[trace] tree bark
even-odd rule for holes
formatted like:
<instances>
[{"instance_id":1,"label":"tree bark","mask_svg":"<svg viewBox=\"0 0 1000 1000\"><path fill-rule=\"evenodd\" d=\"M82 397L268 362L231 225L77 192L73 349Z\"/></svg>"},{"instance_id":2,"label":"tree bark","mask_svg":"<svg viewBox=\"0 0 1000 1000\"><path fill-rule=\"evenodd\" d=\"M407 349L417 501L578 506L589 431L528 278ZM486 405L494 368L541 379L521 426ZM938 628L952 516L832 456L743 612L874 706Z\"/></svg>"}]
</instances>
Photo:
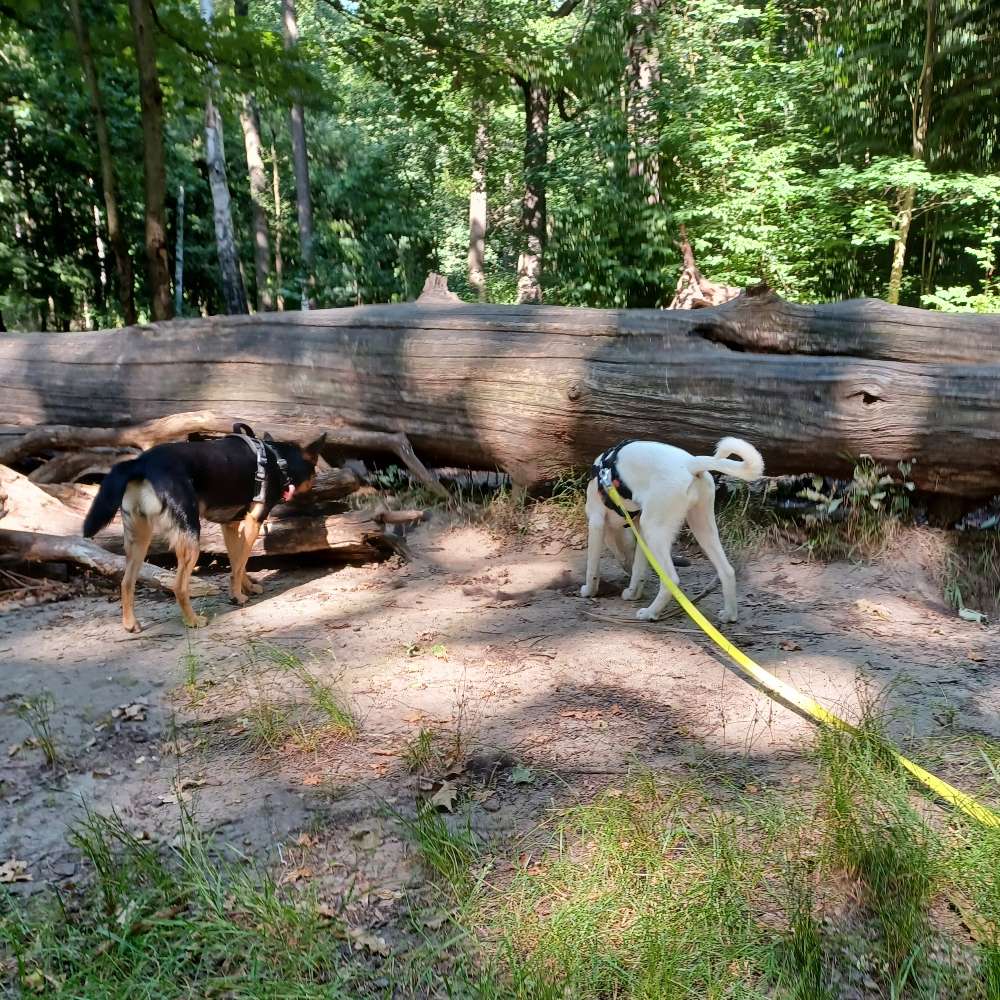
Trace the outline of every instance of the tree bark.
<instances>
[{"instance_id":1,"label":"tree bark","mask_svg":"<svg viewBox=\"0 0 1000 1000\"><path fill-rule=\"evenodd\" d=\"M139 85L143 139L145 198L145 247L153 320L170 319L172 314L165 217L166 182L163 134L163 96L159 81L156 60L155 29L150 5L153 0L128 0L134 36Z\"/></svg>"},{"instance_id":2,"label":"tree bark","mask_svg":"<svg viewBox=\"0 0 1000 1000\"><path fill-rule=\"evenodd\" d=\"M261 131L257 104L253 93L249 92L242 95L240 117L243 133L251 198L257 309L261 311L270 311L275 307L271 288L271 264L268 220L266 204L269 186L262 153ZM246 18L248 14L248 0L235 0L235 11L237 18Z\"/></svg>"},{"instance_id":3,"label":"tree bark","mask_svg":"<svg viewBox=\"0 0 1000 1000\"><path fill-rule=\"evenodd\" d=\"M469 228L468 279L471 286L476 291L479 301L485 301L486 295L485 268L485 239L487 224L487 200L486 175L488 156L488 140L487 107L483 102L475 107L476 129L473 145L472 170L472 185L469 201Z\"/></svg>"},{"instance_id":4,"label":"tree bark","mask_svg":"<svg viewBox=\"0 0 1000 1000\"><path fill-rule=\"evenodd\" d=\"M547 88L530 80L518 80L523 93L525 124L524 184L521 212L521 224L524 247L518 261L518 304L539 303L543 300L542 280L543 258L547 232L545 172L547 164L550 93Z\"/></svg>"},{"instance_id":5,"label":"tree bark","mask_svg":"<svg viewBox=\"0 0 1000 1000\"><path fill-rule=\"evenodd\" d=\"M103 194L107 223L108 239L114 255L118 297L122 310L125 325L133 325L137 319L134 295L134 280L131 257L119 214L117 186L107 122L96 65L93 55L88 28L80 10L80 0L67 0L93 113L100 162Z\"/></svg>"},{"instance_id":6,"label":"tree bark","mask_svg":"<svg viewBox=\"0 0 1000 1000\"><path fill-rule=\"evenodd\" d=\"M213 206L213 218L224 303L228 314L248 313L246 293L241 272L231 208L231 198L226 167L222 120L214 100L214 92L217 86L217 70L211 64L205 108L205 148ZM200 0L201 16L211 30L214 13L214 0Z\"/></svg>"},{"instance_id":7,"label":"tree bark","mask_svg":"<svg viewBox=\"0 0 1000 1000\"><path fill-rule=\"evenodd\" d=\"M813 472L848 477L859 453L887 464L916 459L911 478L924 489L976 497L1000 491L1000 316L939 313L860 300L826 305L791 305L769 294L700 310L604 310L428 304L389 305L241 317L216 317L54 339L43 334L9 334L0 339L0 393L8 420L30 427L49 422L115 427L173 413L179 398L227 412L277 436L305 436L327 428L357 445L387 448L403 432L421 457L441 465L505 469L520 484L535 484L588 464L605 447L625 437L660 439L705 455L724 434L743 436L762 449L771 474Z\"/></svg>"},{"instance_id":8,"label":"tree bark","mask_svg":"<svg viewBox=\"0 0 1000 1000\"><path fill-rule=\"evenodd\" d=\"M274 256L276 289L275 296L277 311L283 311L285 305L283 287L282 225L282 204L280 186L280 179L277 154L273 141L270 149L272 164L272 178L275 220L275 249Z\"/></svg>"},{"instance_id":9,"label":"tree bark","mask_svg":"<svg viewBox=\"0 0 1000 1000\"><path fill-rule=\"evenodd\" d=\"M926 19L924 56L917 91L912 97L911 154L914 159L925 161L927 156L927 138L929 132L933 91L933 77L938 45L937 26L937 0L926 0ZM915 186L909 186L900 193L897 220L897 235L894 243L887 300L891 304L898 304L906 258L909 233L913 218L916 190Z\"/></svg>"},{"instance_id":10,"label":"tree bark","mask_svg":"<svg viewBox=\"0 0 1000 1000\"><path fill-rule=\"evenodd\" d=\"M627 100L627 124L630 141L629 158L629 175L642 179L646 192L646 199L649 204L660 204L660 172L657 142L656 116L653 101L660 77L659 54L653 42L657 16L662 0L631 0L630 13L632 22L627 47L628 69Z\"/></svg>"},{"instance_id":11,"label":"tree bark","mask_svg":"<svg viewBox=\"0 0 1000 1000\"><path fill-rule=\"evenodd\" d=\"M297 212L302 270L303 274L302 309L315 309L315 280L313 260L313 223L304 112L301 102L294 102L290 110L290 127L296 185ZM284 42L286 49L291 50L297 46L299 34L296 17L295 0L283 0L283 24Z\"/></svg>"}]
</instances>

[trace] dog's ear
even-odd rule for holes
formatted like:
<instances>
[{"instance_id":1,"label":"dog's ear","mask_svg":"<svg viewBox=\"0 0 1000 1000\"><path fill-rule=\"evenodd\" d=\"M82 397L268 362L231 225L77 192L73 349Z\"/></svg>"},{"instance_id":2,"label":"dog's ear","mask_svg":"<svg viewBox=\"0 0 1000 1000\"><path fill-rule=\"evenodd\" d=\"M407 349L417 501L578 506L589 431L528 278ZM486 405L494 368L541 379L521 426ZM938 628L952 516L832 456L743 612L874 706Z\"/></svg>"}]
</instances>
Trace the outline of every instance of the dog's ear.
<instances>
[{"instance_id":1,"label":"dog's ear","mask_svg":"<svg viewBox=\"0 0 1000 1000\"><path fill-rule=\"evenodd\" d=\"M326 433L319 435L321 436L307 445L302 450L303 456L310 464L315 465L320 457L324 446L326 442Z\"/></svg>"},{"instance_id":2,"label":"dog's ear","mask_svg":"<svg viewBox=\"0 0 1000 1000\"><path fill-rule=\"evenodd\" d=\"M274 440L269 432L265 432L262 437L262 440L268 442L273 442Z\"/></svg>"}]
</instances>

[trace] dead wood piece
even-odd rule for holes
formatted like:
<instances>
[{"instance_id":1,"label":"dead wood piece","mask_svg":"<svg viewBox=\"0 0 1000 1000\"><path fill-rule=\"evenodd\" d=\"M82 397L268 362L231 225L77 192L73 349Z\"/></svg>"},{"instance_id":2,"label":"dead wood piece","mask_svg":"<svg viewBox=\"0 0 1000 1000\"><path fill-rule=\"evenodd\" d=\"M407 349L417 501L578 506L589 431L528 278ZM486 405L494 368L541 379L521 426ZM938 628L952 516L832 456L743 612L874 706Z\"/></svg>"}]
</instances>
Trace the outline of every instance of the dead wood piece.
<instances>
[{"instance_id":1,"label":"dead wood piece","mask_svg":"<svg viewBox=\"0 0 1000 1000\"><path fill-rule=\"evenodd\" d=\"M340 456L335 452L338 445L373 451L386 451L396 455L416 479L436 495L444 499L450 499L449 492L429 469L418 458L406 434L401 432L394 433L371 431L348 427L336 427L326 430L327 447L324 451L324 459L329 453L331 464L340 460Z\"/></svg>"},{"instance_id":2,"label":"dead wood piece","mask_svg":"<svg viewBox=\"0 0 1000 1000\"><path fill-rule=\"evenodd\" d=\"M135 450L126 451L119 449L90 449L82 451L66 452L51 459L29 473L29 480L37 484L64 483L72 483L88 474L106 474L118 462L135 456Z\"/></svg>"},{"instance_id":3,"label":"dead wood piece","mask_svg":"<svg viewBox=\"0 0 1000 1000\"><path fill-rule=\"evenodd\" d=\"M125 572L126 558L109 552L96 543L82 538L0 528L0 552L13 553L30 562L68 561L84 566L106 576L119 577ZM174 573L145 563L139 573L138 581L173 593ZM191 579L190 592L192 596L208 596L218 594L220 590L214 585L202 579Z\"/></svg>"},{"instance_id":4,"label":"dead wood piece","mask_svg":"<svg viewBox=\"0 0 1000 1000\"><path fill-rule=\"evenodd\" d=\"M443 303L462 303L460 297L448 289L447 277L430 271L427 276L422 292L416 301L420 303L432 302L436 304Z\"/></svg>"},{"instance_id":5,"label":"dead wood piece","mask_svg":"<svg viewBox=\"0 0 1000 1000\"><path fill-rule=\"evenodd\" d=\"M685 226L679 226L681 240L679 244L683 259L683 267L675 291L674 297L670 304L669 309L698 309L719 306L740 296L743 290L738 287L725 285L707 280L697 266Z\"/></svg>"},{"instance_id":6,"label":"dead wood piece","mask_svg":"<svg viewBox=\"0 0 1000 1000\"><path fill-rule=\"evenodd\" d=\"M10 530L31 531L58 534L80 534L81 517L33 483L26 477L0 464L0 496L6 511L4 527Z\"/></svg>"},{"instance_id":7,"label":"dead wood piece","mask_svg":"<svg viewBox=\"0 0 1000 1000\"><path fill-rule=\"evenodd\" d=\"M12 442L0 443L0 464L11 465L25 458L43 451L101 447L99 446L145 449L159 443L183 439L189 432L204 432L228 433L232 431L233 418L224 418L208 410L174 414L127 427L112 428L59 425L38 427Z\"/></svg>"}]
</instances>

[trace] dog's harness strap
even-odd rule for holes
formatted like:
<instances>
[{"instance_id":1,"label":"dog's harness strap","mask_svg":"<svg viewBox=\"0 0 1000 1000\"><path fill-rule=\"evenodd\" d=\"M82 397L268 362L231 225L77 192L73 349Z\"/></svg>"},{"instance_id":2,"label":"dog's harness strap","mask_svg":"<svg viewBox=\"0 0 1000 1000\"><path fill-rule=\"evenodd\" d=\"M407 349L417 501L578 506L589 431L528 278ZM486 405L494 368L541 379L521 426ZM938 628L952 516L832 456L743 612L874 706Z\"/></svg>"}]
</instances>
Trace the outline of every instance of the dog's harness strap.
<instances>
[{"instance_id":1,"label":"dog's harness strap","mask_svg":"<svg viewBox=\"0 0 1000 1000\"><path fill-rule=\"evenodd\" d=\"M250 505L266 503L268 457L273 458L282 478L282 494L292 485L287 462L270 444L255 437L248 425L242 423L234 424L234 433L228 436L240 439L246 443L254 453L256 462L255 477L256 491Z\"/></svg>"},{"instance_id":2,"label":"dog's harness strap","mask_svg":"<svg viewBox=\"0 0 1000 1000\"><path fill-rule=\"evenodd\" d=\"M616 463L620 452L626 446L636 439L625 439L601 454L595 461L591 469L591 476L597 480L598 490L605 506L616 513L620 513L618 506L611 501L607 491L609 485L614 486L621 498L627 500L634 501L632 492L622 479Z\"/></svg>"},{"instance_id":3,"label":"dog's harness strap","mask_svg":"<svg viewBox=\"0 0 1000 1000\"><path fill-rule=\"evenodd\" d=\"M250 504L265 503L267 480L267 453L264 443L254 437L239 432L228 436L243 440L254 453L256 463L255 476L256 492Z\"/></svg>"}]
</instances>

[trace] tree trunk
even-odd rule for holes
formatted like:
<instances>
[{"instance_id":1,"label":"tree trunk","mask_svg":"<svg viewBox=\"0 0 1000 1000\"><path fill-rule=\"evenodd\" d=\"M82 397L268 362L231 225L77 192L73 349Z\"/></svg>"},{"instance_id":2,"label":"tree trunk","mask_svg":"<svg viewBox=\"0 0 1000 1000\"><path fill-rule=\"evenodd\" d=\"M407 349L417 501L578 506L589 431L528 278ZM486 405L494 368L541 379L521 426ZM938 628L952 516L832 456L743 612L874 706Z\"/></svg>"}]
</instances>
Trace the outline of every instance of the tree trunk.
<instances>
[{"instance_id":1,"label":"tree trunk","mask_svg":"<svg viewBox=\"0 0 1000 1000\"><path fill-rule=\"evenodd\" d=\"M107 122L96 66L93 56L88 27L82 16L79 0L68 0L70 12L93 114L101 169L102 186L107 222L108 239L114 254L118 296L125 325L133 325L137 320L134 296L134 280L131 257L119 214L117 187Z\"/></svg>"},{"instance_id":2,"label":"tree trunk","mask_svg":"<svg viewBox=\"0 0 1000 1000\"><path fill-rule=\"evenodd\" d=\"M184 184L179 184L176 208L176 233L175 256L174 297L175 315L183 315L183 286L184 264L184 230L185 208L185 193Z\"/></svg>"},{"instance_id":3,"label":"tree trunk","mask_svg":"<svg viewBox=\"0 0 1000 1000\"><path fill-rule=\"evenodd\" d=\"M243 130L251 196L255 271L257 291L257 308L261 311L271 311L274 307L274 301L270 286L271 274L270 244L266 202L268 183L261 148L259 116L255 100L252 95L248 94L243 97L240 119Z\"/></svg>"},{"instance_id":4,"label":"tree trunk","mask_svg":"<svg viewBox=\"0 0 1000 1000\"><path fill-rule=\"evenodd\" d=\"M929 132L933 91L933 77L938 45L937 28L937 0L926 0L926 18L925 45L922 68L916 93L911 97L912 113L912 135L911 154L913 158L923 161L927 156L927 138ZM887 300L891 304L898 304L906 258L909 233L913 217L916 191L915 186L909 186L900 193L897 221L897 236L894 244Z\"/></svg>"},{"instance_id":5,"label":"tree trunk","mask_svg":"<svg viewBox=\"0 0 1000 1000\"><path fill-rule=\"evenodd\" d=\"M281 240L282 236L282 207L278 161L275 145L272 141L271 150L273 195L275 218L275 277L276 289L275 298L277 309L283 312L285 304L283 289L283 261Z\"/></svg>"},{"instance_id":6,"label":"tree trunk","mask_svg":"<svg viewBox=\"0 0 1000 1000\"><path fill-rule=\"evenodd\" d=\"M660 203L659 160L657 148L656 116L653 101L660 77L659 54L653 42L656 19L662 0L632 0L630 11L632 22L627 48L628 67L627 124L630 141L629 158L629 174L643 180L648 204Z\"/></svg>"},{"instance_id":7,"label":"tree trunk","mask_svg":"<svg viewBox=\"0 0 1000 1000\"><path fill-rule=\"evenodd\" d=\"M156 58L155 29L149 0L128 0L134 36L138 72L143 139L145 194L145 245L153 320L170 319L172 314L165 217L166 182L163 134L163 96L158 77Z\"/></svg>"},{"instance_id":8,"label":"tree trunk","mask_svg":"<svg viewBox=\"0 0 1000 1000\"><path fill-rule=\"evenodd\" d=\"M302 103L294 102L290 111L290 126L296 187L297 212L303 280L301 309L315 309L315 278L313 267L313 223L304 112ZM294 0L283 0L283 27L285 48L291 50L298 44L298 30Z\"/></svg>"},{"instance_id":9,"label":"tree trunk","mask_svg":"<svg viewBox=\"0 0 1000 1000\"><path fill-rule=\"evenodd\" d=\"M525 131L524 176L524 194L522 199L521 224L524 247L518 262L518 303L540 303L543 297L542 286L543 256L547 233L545 176L547 161L550 94L547 88L527 80L519 80L524 99Z\"/></svg>"},{"instance_id":10,"label":"tree trunk","mask_svg":"<svg viewBox=\"0 0 1000 1000\"><path fill-rule=\"evenodd\" d=\"M255 271L257 295L256 299L258 311L271 311L274 307L273 297L270 285L271 266L269 232L266 204L268 192L268 183L262 153L261 129L256 101L252 93L248 92L242 96L240 118L243 132L251 199ZM235 11L237 18L246 18L248 13L248 0L236 0Z\"/></svg>"},{"instance_id":11,"label":"tree trunk","mask_svg":"<svg viewBox=\"0 0 1000 1000\"><path fill-rule=\"evenodd\" d=\"M487 203L486 174L488 155L488 141L487 108L485 104L477 104L475 109L476 129L473 147L472 172L472 185L469 201L469 228L468 279L472 288L476 290L479 301L485 301L486 295L485 268L485 237L487 225Z\"/></svg>"},{"instance_id":12,"label":"tree trunk","mask_svg":"<svg viewBox=\"0 0 1000 1000\"><path fill-rule=\"evenodd\" d=\"M587 465L603 448L625 437L660 439L704 455L726 434L744 437L761 447L771 474L810 472L849 476L855 457L864 452L891 466L901 460L917 460L910 477L923 489L978 496L1000 492L1000 317L923 311L864 300L822 305L793 305L767 294L700 310L603 310L437 304L384 305L295 313L185 320L163 325L53 339L43 334L9 334L0 339L0 392L7 420L30 428L42 423L118 426L172 414L181 399L231 414L275 435L305 436L323 428L381 448L375 430L405 434L423 459L442 465L509 471L519 484L531 485Z\"/></svg>"},{"instance_id":13,"label":"tree trunk","mask_svg":"<svg viewBox=\"0 0 1000 1000\"><path fill-rule=\"evenodd\" d=\"M230 191L228 182L221 117L215 104L213 93L217 85L217 73L215 67L210 64L208 89L205 108L205 148L213 206L213 218L224 303L228 314L248 313L247 299L240 267L232 216ZM201 16L211 31L214 12L214 0L200 0Z\"/></svg>"}]
</instances>

